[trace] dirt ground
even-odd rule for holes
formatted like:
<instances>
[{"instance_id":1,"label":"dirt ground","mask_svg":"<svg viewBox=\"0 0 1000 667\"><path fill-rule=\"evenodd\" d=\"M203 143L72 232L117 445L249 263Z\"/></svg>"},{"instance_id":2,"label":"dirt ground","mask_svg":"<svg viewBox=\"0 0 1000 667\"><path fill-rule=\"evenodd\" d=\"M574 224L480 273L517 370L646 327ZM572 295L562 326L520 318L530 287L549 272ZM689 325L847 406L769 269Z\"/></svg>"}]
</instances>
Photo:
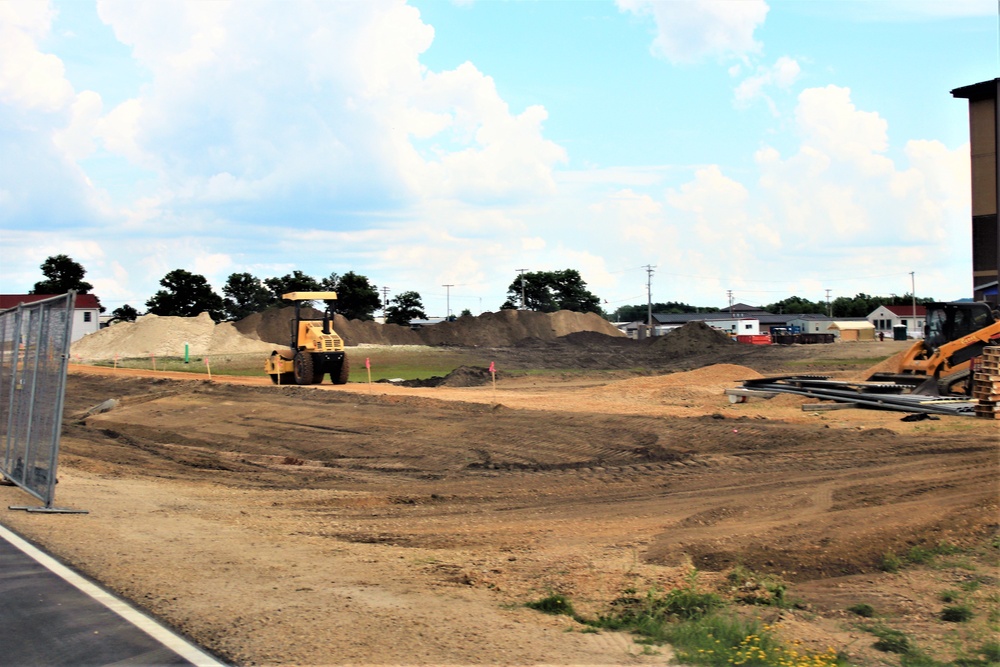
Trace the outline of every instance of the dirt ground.
<instances>
[{"instance_id":1,"label":"dirt ground","mask_svg":"<svg viewBox=\"0 0 1000 667\"><path fill-rule=\"evenodd\" d=\"M0 521L164 620L226 660L241 665L401 665L670 664L666 646L651 654L624 633L592 633L567 617L547 616L522 606L552 593L567 595L584 615L597 615L624 590L670 589L698 568L702 587L714 588L736 564L784 579L799 608L749 608L810 650L840 649L857 665L898 664L899 656L872 650L873 636L859 629L847 606L869 602L887 624L905 632L936 659L953 659L988 638L990 609L1000 602L996 547L1000 442L996 422L954 417L906 424L898 413L855 410L805 411L794 396L731 405L722 390L762 374L822 372L848 378L902 346L893 343L771 348L743 346L683 353L589 337L490 350L502 372L497 387L271 386L264 377L197 380L74 366L69 378L56 505L90 510L87 515L38 515L4 510ZM950 544L959 552L889 574L878 567L885 553ZM977 612L976 624L944 623L937 618L944 589L959 589ZM111 397L122 403L111 412L82 418L83 411ZM0 486L3 505L25 504L23 491Z\"/></svg>"}]
</instances>

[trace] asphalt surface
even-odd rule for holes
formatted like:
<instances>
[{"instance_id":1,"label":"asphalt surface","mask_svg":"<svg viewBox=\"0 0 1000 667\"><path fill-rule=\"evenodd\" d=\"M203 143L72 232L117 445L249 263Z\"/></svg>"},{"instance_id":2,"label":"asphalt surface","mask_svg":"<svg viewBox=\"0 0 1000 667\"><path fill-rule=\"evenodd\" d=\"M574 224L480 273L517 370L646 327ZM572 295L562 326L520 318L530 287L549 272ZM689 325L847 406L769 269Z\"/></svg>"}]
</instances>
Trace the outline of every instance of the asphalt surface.
<instances>
[{"instance_id":1,"label":"asphalt surface","mask_svg":"<svg viewBox=\"0 0 1000 667\"><path fill-rule=\"evenodd\" d=\"M0 665L57 667L65 665L73 667L123 665L137 666L198 665L212 667L224 664L159 623L48 556L0 525Z\"/></svg>"}]
</instances>

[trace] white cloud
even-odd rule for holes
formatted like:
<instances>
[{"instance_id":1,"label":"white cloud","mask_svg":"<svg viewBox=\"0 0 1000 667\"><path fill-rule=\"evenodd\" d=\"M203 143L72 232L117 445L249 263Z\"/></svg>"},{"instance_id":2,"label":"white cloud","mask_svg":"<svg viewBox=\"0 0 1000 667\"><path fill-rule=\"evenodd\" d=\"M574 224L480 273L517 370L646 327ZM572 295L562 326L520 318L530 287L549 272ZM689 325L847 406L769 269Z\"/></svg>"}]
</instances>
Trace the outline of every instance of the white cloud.
<instances>
[{"instance_id":1,"label":"white cloud","mask_svg":"<svg viewBox=\"0 0 1000 667\"><path fill-rule=\"evenodd\" d=\"M770 7L762 0L744 0L737 2L725 0L679 0L671 1L649 0L617 0L618 9L638 15L652 15L656 25L657 33L652 46L652 52L674 63L686 63L695 62L709 56L722 57L736 57L759 51L761 45L753 39L755 30L763 24Z\"/></svg>"},{"instance_id":2,"label":"white cloud","mask_svg":"<svg viewBox=\"0 0 1000 667\"><path fill-rule=\"evenodd\" d=\"M839 247L845 255L857 260L879 248L903 245L922 247L920 256L926 259L952 232L954 221L963 219L969 196L968 146L950 150L937 141L910 141L905 150L910 165L902 170L884 154L888 147L887 122L876 113L856 109L848 89L829 86L801 92L795 117L802 142L796 153L784 159L774 148L765 147L756 154L763 193L776 219L783 225L782 236L794 240L793 247L815 253L824 248ZM897 264L894 256L888 263ZM846 249L855 246L853 254Z\"/></svg>"},{"instance_id":3,"label":"white cloud","mask_svg":"<svg viewBox=\"0 0 1000 667\"><path fill-rule=\"evenodd\" d=\"M9 104L23 110L50 112L62 110L73 98L73 87L65 77L63 63L58 57L39 51L37 40L45 37L49 32L54 13L46 2L0 2L0 103Z\"/></svg>"},{"instance_id":4,"label":"white cloud","mask_svg":"<svg viewBox=\"0 0 1000 667\"><path fill-rule=\"evenodd\" d=\"M400 205L429 197L504 199L538 195L553 190L552 167L566 159L564 150L542 136L541 127L548 113L537 105L514 114L498 94L493 81L468 63L446 72L428 72L418 59L433 40L434 29L422 22L418 10L398 1L323 4L289 3L253 5L254 12L228 2L152 4L106 0L99 5L102 17L154 77L143 94L113 110L99 128L107 148L161 174L159 199L196 205L228 199L258 201L256 215L275 213L292 198L298 207L363 207L367 201L396 200Z\"/></svg>"},{"instance_id":5,"label":"white cloud","mask_svg":"<svg viewBox=\"0 0 1000 667\"><path fill-rule=\"evenodd\" d=\"M762 99L767 102L773 113L777 114L777 110L773 101L765 92L767 88L774 87L780 89L788 89L799 77L801 69L797 61L787 56L782 56L770 67L758 66L754 74L743 80L735 89L735 98L738 106L746 106L756 99ZM731 74L735 76L740 70L731 70Z\"/></svg>"}]
</instances>

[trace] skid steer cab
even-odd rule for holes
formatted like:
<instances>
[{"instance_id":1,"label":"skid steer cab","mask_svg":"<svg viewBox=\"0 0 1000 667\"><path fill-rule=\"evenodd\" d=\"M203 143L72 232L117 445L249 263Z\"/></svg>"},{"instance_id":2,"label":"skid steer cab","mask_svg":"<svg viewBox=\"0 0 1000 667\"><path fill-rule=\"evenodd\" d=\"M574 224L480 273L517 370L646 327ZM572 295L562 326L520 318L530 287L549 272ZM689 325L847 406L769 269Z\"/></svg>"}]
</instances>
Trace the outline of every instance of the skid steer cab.
<instances>
[{"instance_id":1,"label":"skid steer cab","mask_svg":"<svg viewBox=\"0 0 1000 667\"><path fill-rule=\"evenodd\" d=\"M282 299L293 301L295 306L294 316L290 323L290 350L276 350L265 360L265 370L274 384L290 384L305 385L322 383L325 374L329 374L334 384L346 384L349 376L349 364L345 353L343 340L333 329L333 308L329 304L337 298L336 292L295 292L283 294ZM322 319L302 317L302 301L324 300L327 304Z\"/></svg>"}]
</instances>

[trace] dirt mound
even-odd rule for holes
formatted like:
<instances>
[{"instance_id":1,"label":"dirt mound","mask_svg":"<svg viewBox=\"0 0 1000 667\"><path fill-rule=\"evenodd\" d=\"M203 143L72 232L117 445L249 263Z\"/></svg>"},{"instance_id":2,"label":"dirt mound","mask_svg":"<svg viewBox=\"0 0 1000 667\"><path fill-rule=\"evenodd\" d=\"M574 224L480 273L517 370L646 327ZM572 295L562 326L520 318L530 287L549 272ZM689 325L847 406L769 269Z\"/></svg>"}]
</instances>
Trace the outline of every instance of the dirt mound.
<instances>
[{"instance_id":1,"label":"dirt mound","mask_svg":"<svg viewBox=\"0 0 1000 667\"><path fill-rule=\"evenodd\" d=\"M452 322L443 322L414 331L406 327L391 324L383 325L371 321L349 320L340 315L335 315L334 328L349 346L365 344L412 345L449 345L471 347L508 347L525 338L548 340L581 332L598 333L608 338L625 336L616 327L596 314L565 311L550 314L530 311L503 310L495 313L485 313L477 317L461 317ZM236 323L236 328L245 336L277 344L287 344L289 337L289 322L294 315L294 307L269 310L252 315ZM322 312L307 307L301 312L308 317L321 318Z\"/></svg>"},{"instance_id":2,"label":"dirt mound","mask_svg":"<svg viewBox=\"0 0 1000 667\"><path fill-rule=\"evenodd\" d=\"M559 340L575 346L587 348L599 348L612 346L620 348L630 348L634 346L634 341L625 336L613 335L597 331L579 331L559 337Z\"/></svg>"},{"instance_id":3,"label":"dirt mound","mask_svg":"<svg viewBox=\"0 0 1000 667\"><path fill-rule=\"evenodd\" d=\"M703 322L692 321L662 336L646 339L645 343L654 346L664 353L674 355L693 355L717 348L734 346L734 342L725 334L709 326Z\"/></svg>"},{"instance_id":4,"label":"dirt mound","mask_svg":"<svg viewBox=\"0 0 1000 667\"><path fill-rule=\"evenodd\" d=\"M398 386L415 387L470 387L488 385L493 379L487 367L468 366L463 365L453 371L446 376L435 376L425 379L408 380L392 383Z\"/></svg>"},{"instance_id":5,"label":"dirt mound","mask_svg":"<svg viewBox=\"0 0 1000 667\"><path fill-rule=\"evenodd\" d=\"M580 313L568 311L559 311L555 313L545 313L530 311L507 310L485 313L477 317L465 317L421 329L419 334L427 345L459 345L473 347L508 347L526 338L550 340L582 331L602 333L610 337L625 337L622 333L608 321L593 313Z\"/></svg>"},{"instance_id":6,"label":"dirt mound","mask_svg":"<svg viewBox=\"0 0 1000 667\"><path fill-rule=\"evenodd\" d=\"M724 390L738 385L743 380L761 378L761 374L748 367L732 364L716 364L689 371L657 376L630 379L612 383L595 389L593 393L619 396L635 399L640 397L661 399L666 397L690 399L699 396L709 396L716 399L723 394Z\"/></svg>"},{"instance_id":7,"label":"dirt mound","mask_svg":"<svg viewBox=\"0 0 1000 667\"><path fill-rule=\"evenodd\" d=\"M851 379L859 381L865 381L875 373L896 373L902 359L907 352L904 350L872 366L866 370L855 374Z\"/></svg>"},{"instance_id":8,"label":"dirt mound","mask_svg":"<svg viewBox=\"0 0 1000 667\"><path fill-rule=\"evenodd\" d=\"M251 353L271 350L274 346L242 335L232 323L216 324L206 312L196 317L180 317L145 315L132 322L121 322L85 336L71 346L71 355L90 360L108 360L117 357L121 358L157 356L184 356L186 344L189 355L206 355L230 353Z\"/></svg>"}]
</instances>

